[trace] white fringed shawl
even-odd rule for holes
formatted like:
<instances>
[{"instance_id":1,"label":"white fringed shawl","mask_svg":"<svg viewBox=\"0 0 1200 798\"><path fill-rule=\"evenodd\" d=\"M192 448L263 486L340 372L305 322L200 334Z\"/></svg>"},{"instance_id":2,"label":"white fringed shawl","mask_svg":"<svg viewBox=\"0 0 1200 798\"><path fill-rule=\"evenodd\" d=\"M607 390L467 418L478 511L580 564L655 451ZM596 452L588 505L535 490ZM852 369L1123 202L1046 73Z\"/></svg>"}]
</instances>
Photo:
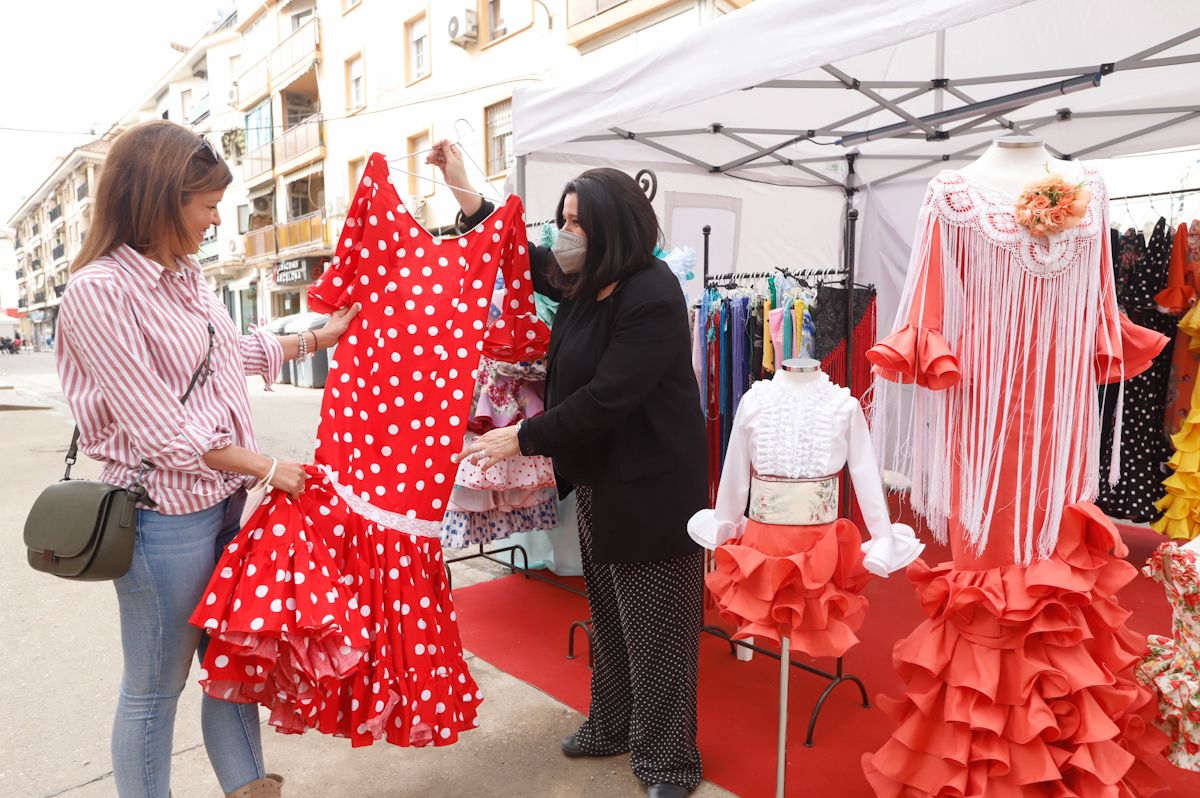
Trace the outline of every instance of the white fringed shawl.
<instances>
[{"instance_id":1,"label":"white fringed shawl","mask_svg":"<svg viewBox=\"0 0 1200 798\"><path fill-rule=\"evenodd\" d=\"M1106 256L1107 192L1096 171L1084 168L1093 196L1085 219L1077 226L1047 239L1034 237L1014 219L1015 198L971 181L952 169L940 173L928 186L894 334L910 324L926 328L936 344L936 305L927 317L926 303L940 296L944 310L939 331L958 362L960 381L943 391L875 379L872 427L877 451L889 453L884 466L911 479L911 504L945 543L953 490L958 492L959 521L973 551L982 553L998 510L1013 527L1014 561L1025 564L1053 553L1064 506L1094 498L1100 484L1097 352L1120 354L1120 335L1111 264ZM1022 480L1010 507L997 507L998 485L1009 480ZM1119 470L1120 430L1117 426L1108 477L1115 483ZM933 236L940 236L941 269L929 267Z\"/></svg>"}]
</instances>

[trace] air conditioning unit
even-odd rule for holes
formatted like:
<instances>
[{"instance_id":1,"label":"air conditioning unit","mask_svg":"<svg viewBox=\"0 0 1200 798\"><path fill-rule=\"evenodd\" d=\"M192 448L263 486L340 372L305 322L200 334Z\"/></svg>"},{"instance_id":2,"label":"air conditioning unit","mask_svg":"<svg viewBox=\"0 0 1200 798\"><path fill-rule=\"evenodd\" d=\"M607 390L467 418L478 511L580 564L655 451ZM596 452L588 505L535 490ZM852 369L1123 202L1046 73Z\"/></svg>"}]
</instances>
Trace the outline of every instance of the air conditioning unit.
<instances>
[{"instance_id":1,"label":"air conditioning unit","mask_svg":"<svg viewBox=\"0 0 1200 798\"><path fill-rule=\"evenodd\" d=\"M234 84L229 88L228 93L228 104L235 104L238 98L238 89L237 84L235 81Z\"/></svg>"},{"instance_id":2,"label":"air conditioning unit","mask_svg":"<svg viewBox=\"0 0 1200 798\"><path fill-rule=\"evenodd\" d=\"M271 200L269 196L263 196L254 198L253 203L254 211L258 213L269 213L271 210Z\"/></svg>"},{"instance_id":3,"label":"air conditioning unit","mask_svg":"<svg viewBox=\"0 0 1200 798\"><path fill-rule=\"evenodd\" d=\"M451 43L463 47L478 40L478 25L477 12L472 9L465 9L461 14L450 17L448 24L448 32Z\"/></svg>"}]
</instances>

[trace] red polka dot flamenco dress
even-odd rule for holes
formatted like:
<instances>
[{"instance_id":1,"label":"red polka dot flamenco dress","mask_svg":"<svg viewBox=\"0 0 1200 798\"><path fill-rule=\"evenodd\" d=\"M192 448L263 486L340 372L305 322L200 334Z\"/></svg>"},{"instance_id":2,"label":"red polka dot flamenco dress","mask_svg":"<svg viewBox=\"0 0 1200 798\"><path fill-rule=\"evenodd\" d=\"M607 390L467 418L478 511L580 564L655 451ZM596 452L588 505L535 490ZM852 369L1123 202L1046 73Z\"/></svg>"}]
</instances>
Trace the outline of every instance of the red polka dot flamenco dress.
<instances>
[{"instance_id":1,"label":"red polka dot flamenco dress","mask_svg":"<svg viewBox=\"0 0 1200 798\"><path fill-rule=\"evenodd\" d=\"M323 399L316 451L306 490L297 500L273 490L227 548L191 621L211 635L200 684L208 694L230 701L263 704L279 732L301 733L309 729L350 739L356 747L382 739L400 746L446 745L477 724L476 708L482 697L465 664L438 535L457 470L450 457L462 447L481 352L499 361L516 362L544 357L550 333L534 312L522 204L511 197L479 226L457 238L435 238L409 215L392 183L383 155L373 154L356 192L332 265L309 290L310 307L326 313L359 301L363 308L338 346ZM497 269L511 288L503 315L484 333Z\"/></svg>"}]
</instances>

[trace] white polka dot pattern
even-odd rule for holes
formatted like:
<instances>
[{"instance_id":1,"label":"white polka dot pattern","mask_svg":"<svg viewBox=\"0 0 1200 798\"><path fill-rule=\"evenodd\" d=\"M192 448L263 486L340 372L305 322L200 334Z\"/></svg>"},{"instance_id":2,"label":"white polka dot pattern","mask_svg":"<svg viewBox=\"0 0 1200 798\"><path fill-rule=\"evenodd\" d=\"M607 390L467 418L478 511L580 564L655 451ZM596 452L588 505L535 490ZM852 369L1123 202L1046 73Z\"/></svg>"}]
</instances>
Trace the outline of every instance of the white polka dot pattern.
<instances>
[{"instance_id":1,"label":"white polka dot pattern","mask_svg":"<svg viewBox=\"0 0 1200 798\"><path fill-rule=\"evenodd\" d=\"M702 777L701 759L696 743L699 639L703 613L703 551L672 560L622 563L594 563L591 556L592 531L592 492L584 487L577 488L578 522L585 580L592 620L593 664L589 715L575 737L582 750L601 756L629 752L633 773L645 784L668 783L695 790Z\"/></svg>"},{"instance_id":2,"label":"white polka dot pattern","mask_svg":"<svg viewBox=\"0 0 1200 798\"><path fill-rule=\"evenodd\" d=\"M483 322L498 269L510 279L528 279L528 254L520 200L510 199L482 226L454 241L434 237L412 221L390 182L384 157L373 154L358 188L331 267L309 290L310 307L325 313L358 301L364 308L336 349L322 407L316 457L305 491L295 500L273 490L225 552L191 621L211 635L201 684L211 696L269 707L272 724L285 733L314 729L367 745L379 739L401 746L446 745L477 724L475 707L483 699L466 668L437 536L457 471L450 458L461 446L480 354L504 361L544 358L549 334L534 312L532 296L508 308L485 335ZM433 537L412 534L424 523Z\"/></svg>"}]
</instances>

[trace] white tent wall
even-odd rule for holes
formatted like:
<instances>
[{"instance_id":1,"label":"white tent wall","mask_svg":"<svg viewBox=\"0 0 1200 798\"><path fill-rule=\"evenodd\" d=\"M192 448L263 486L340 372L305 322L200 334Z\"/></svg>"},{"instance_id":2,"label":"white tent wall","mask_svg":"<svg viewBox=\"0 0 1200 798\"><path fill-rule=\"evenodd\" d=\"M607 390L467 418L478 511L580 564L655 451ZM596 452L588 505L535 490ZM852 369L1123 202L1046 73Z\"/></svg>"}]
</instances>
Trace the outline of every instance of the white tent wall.
<instances>
[{"instance_id":1,"label":"white tent wall","mask_svg":"<svg viewBox=\"0 0 1200 798\"><path fill-rule=\"evenodd\" d=\"M696 250L698 270L703 257L703 225L712 224L710 271L714 274L779 267L808 268L832 268L840 265L840 236L845 203L845 192L834 187L818 189L787 188L687 170L659 162L645 163L535 156L526 162L525 200L527 220L552 219L565 184L587 169L605 166L617 167L633 176L644 167L654 170L658 182L654 205L669 247L689 246Z\"/></svg>"}]
</instances>

